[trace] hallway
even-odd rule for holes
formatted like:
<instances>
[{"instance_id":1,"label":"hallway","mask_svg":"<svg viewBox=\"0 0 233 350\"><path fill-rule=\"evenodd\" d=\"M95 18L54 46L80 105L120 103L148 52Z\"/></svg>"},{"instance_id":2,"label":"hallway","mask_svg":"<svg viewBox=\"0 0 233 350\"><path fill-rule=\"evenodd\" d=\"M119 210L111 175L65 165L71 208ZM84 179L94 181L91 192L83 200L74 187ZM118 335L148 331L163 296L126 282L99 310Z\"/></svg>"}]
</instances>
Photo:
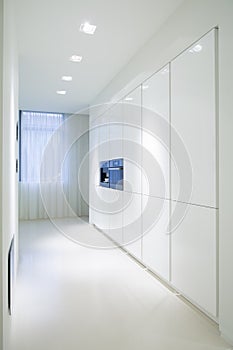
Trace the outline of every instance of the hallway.
<instances>
[{"instance_id":1,"label":"hallway","mask_svg":"<svg viewBox=\"0 0 233 350\"><path fill-rule=\"evenodd\" d=\"M20 259L13 317L12 350L132 350L151 349L168 350L172 349L187 350L206 350L231 349L220 337L217 326L181 300L130 258L122 251L118 249L99 250L86 248L72 242L59 233L55 227L46 219L36 221L23 221L20 225ZM89 234L96 234L103 242L108 239L86 223L80 221L79 229ZM67 219L64 224L72 226L72 219Z\"/></svg>"}]
</instances>

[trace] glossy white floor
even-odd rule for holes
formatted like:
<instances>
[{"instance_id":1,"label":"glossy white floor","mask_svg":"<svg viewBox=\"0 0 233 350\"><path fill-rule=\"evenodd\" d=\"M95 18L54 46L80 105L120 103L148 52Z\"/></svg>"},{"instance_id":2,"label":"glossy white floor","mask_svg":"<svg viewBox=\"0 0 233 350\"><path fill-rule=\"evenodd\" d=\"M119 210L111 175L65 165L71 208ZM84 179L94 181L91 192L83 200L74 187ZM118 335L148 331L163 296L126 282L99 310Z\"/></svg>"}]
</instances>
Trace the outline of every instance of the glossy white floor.
<instances>
[{"instance_id":1,"label":"glossy white floor","mask_svg":"<svg viewBox=\"0 0 233 350\"><path fill-rule=\"evenodd\" d=\"M231 349L220 337L216 326L169 291L139 265L132 260L119 249L103 250L89 249L76 244L62 236L48 220L22 222L20 226L21 247L19 271L13 318L12 350L122 350L153 349L166 350L170 349L189 350ZM94 234L98 235L100 240L107 240L101 234L86 223L80 223L79 229L90 236ZM72 220L64 220L63 224L73 226Z\"/></svg>"}]
</instances>

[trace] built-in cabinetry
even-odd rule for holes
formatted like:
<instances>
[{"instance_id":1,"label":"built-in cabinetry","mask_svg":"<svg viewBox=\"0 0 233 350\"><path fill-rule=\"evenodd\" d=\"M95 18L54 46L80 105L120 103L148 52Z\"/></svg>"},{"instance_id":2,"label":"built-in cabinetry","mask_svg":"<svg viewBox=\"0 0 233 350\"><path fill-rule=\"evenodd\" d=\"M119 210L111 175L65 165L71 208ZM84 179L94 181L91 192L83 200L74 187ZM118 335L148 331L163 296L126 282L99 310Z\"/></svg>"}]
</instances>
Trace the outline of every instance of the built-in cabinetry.
<instances>
[{"instance_id":1,"label":"built-in cabinetry","mask_svg":"<svg viewBox=\"0 0 233 350\"><path fill-rule=\"evenodd\" d=\"M89 167L89 202L90 206L89 211L89 218L91 222L95 223L98 215L97 213L98 201L97 192L97 188L96 184L98 183L99 177L98 165L99 159L98 148L99 138L98 125L99 121L100 120L96 119L92 121L91 121L90 125L89 136L89 160L90 158Z\"/></svg>"},{"instance_id":2,"label":"built-in cabinetry","mask_svg":"<svg viewBox=\"0 0 233 350\"><path fill-rule=\"evenodd\" d=\"M145 194L163 198L169 198L170 194L169 162L170 160L170 125L169 100L170 82L169 65L167 65L142 84L142 167L146 175L146 181L143 181L142 187L142 192Z\"/></svg>"},{"instance_id":3,"label":"built-in cabinetry","mask_svg":"<svg viewBox=\"0 0 233 350\"><path fill-rule=\"evenodd\" d=\"M171 280L173 285L182 293L202 308L212 315L216 316L216 269L217 265L216 256L216 209L208 208L195 205L190 205L186 208L184 203L172 203L172 206L178 206L178 210L183 212L187 209L182 222L173 233L171 231Z\"/></svg>"},{"instance_id":4,"label":"built-in cabinetry","mask_svg":"<svg viewBox=\"0 0 233 350\"><path fill-rule=\"evenodd\" d=\"M123 211L123 239L125 247L133 256L141 260L142 256L141 254L142 244L142 216L141 218L142 209L141 194L129 192L125 191L123 195L124 197L124 202L125 208Z\"/></svg>"},{"instance_id":5,"label":"built-in cabinetry","mask_svg":"<svg viewBox=\"0 0 233 350\"><path fill-rule=\"evenodd\" d=\"M213 30L171 62L171 119L172 127L182 140L190 158L192 169L192 192L190 200L191 203L213 207L217 207L216 176L216 111L216 91L215 77L216 73L215 56L215 31ZM172 174L171 179L172 189L171 198L180 201L187 201L183 193L179 195L179 191L180 183L176 176L177 172L172 168ZM177 138L173 137L173 129L171 129L171 150L176 149L177 145ZM179 162L179 168L180 172L185 173L186 163ZM190 180L183 177L183 186Z\"/></svg>"},{"instance_id":6,"label":"built-in cabinetry","mask_svg":"<svg viewBox=\"0 0 233 350\"><path fill-rule=\"evenodd\" d=\"M142 198L145 208L142 214L143 228L143 242L142 247L143 263L166 280L169 280L169 243L170 239L169 232L169 207L170 189L170 172L169 168L170 162L170 115L169 111L170 87L170 77L169 64L143 83L142 90L142 167L146 175L145 179L142 183L142 193L144 194Z\"/></svg>"},{"instance_id":7,"label":"built-in cabinetry","mask_svg":"<svg viewBox=\"0 0 233 350\"><path fill-rule=\"evenodd\" d=\"M141 127L142 123L142 118L141 99L142 97L141 86L139 86L123 100L123 155L125 167L124 171L124 175L125 183L124 188L126 192L141 193L141 188L142 174L141 170L142 156L142 149L141 145L142 141L142 131Z\"/></svg>"},{"instance_id":8,"label":"built-in cabinetry","mask_svg":"<svg viewBox=\"0 0 233 350\"><path fill-rule=\"evenodd\" d=\"M142 240L143 244L143 263L165 280L169 282L169 264L170 254L169 250L170 244L169 221L169 209L170 204L169 200L158 198L152 196L142 195L143 205L145 209L142 214L143 232L143 236Z\"/></svg>"},{"instance_id":9,"label":"built-in cabinetry","mask_svg":"<svg viewBox=\"0 0 233 350\"><path fill-rule=\"evenodd\" d=\"M177 148L178 139L175 134L179 135L190 159L192 179L192 190L190 198L187 198L188 189L186 189L190 180L187 170L187 163L179 158L179 172L175 170L175 161L171 169L171 188L172 212L179 213L181 222L171 235L171 283L188 297L212 315L217 316L216 306L217 270L216 256L217 248L217 242L216 238L217 232L216 222L217 218L217 163L216 110L216 93L215 74L216 69L215 58L215 31L213 30L171 62L171 152ZM177 225L176 218L171 217L171 227ZM178 178L179 173L183 175L182 180ZM188 201L189 205L182 203ZM183 189L179 194L179 188Z\"/></svg>"},{"instance_id":10,"label":"built-in cabinetry","mask_svg":"<svg viewBox=\"0 0 233 350\"><path fill-rule=\"evenodd\" d=\"M123 197L125 209L123 211L123 239L126 249L133 255L141 261L141 237L142 233L141 226L142 222L141 217L142 208L141 210L142 173L142 150L141 146L142 140L142 131L141 127L142 123L142 118L141 101L142 95L141 86L139 86L123 100L122 104L123 106L123 147L124 169L124 192Z\"/></svg>"},{"instance_id":11,"label":"built-in cabinetry","mask_svg":"<svg viewBox=\"0 0 233 350\"><path fill-rule=\"evenodd\" d=\"M213 318L217 318L217 272L218 226L217 166L216 63L215 30L212 30L139 86L118 103L108 108L106 112L92 122L98 126L98 138L95 131L90 134L92 144L98 140L97 151L94 152L93 163L98 168L101 161L118 158L124 158L124 190L120 191L99 187L99 179L93 183L93 204L95 209L91 209L91 221L116 242L123 245L127 251ZM93 173L99 172L93 169Z\"/></svg>"}]
</instances>

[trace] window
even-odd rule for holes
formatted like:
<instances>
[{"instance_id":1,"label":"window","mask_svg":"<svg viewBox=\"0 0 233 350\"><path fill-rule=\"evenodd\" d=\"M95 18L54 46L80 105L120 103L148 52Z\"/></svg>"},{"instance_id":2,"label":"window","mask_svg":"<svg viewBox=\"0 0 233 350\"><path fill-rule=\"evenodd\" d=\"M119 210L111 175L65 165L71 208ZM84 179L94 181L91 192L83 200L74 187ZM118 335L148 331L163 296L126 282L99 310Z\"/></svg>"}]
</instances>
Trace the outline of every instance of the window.
<instances>
[{"instance_id":1,"label":"window","mask_svg":"<svg viewBox=\"0 0 233 350\"><path fill-rule=\"evenodd\" d=\"M62 123L64 119L64 115L62 114L49 113L31 112L21 111L20 116L20 172L19 176L21 182L33 182L40 183L40 169L41 161L44 149L53 133Z\"/></svg>"}]
</instances>

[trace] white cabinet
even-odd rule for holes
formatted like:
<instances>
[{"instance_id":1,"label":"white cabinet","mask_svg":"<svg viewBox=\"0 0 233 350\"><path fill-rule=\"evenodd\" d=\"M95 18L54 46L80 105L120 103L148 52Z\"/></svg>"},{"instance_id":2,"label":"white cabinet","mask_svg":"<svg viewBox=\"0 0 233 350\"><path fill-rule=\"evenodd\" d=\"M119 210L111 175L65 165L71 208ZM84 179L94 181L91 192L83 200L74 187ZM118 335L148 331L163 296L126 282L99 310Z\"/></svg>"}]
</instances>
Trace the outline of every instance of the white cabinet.
<instances>
[{"instance_id":1,"label":"white cabinet","mask_svg":"<svg viewBox=\"0 0 233 350\"><path fill-rule=\"evenodd\" d=\"M186 204L172 202L172 208L173 216L175 209L181 217L183 214L183 220L173 233L171 231L171 269L172 284L189 299L212 315L216 317L216 272L217 263L216 258L216 221L217 209L208 208L191 205L186 206Z\"/></svg>"},{"instance_id":2,"label":"white cabinet","mask_svg":"<svg viewBox=\"0 0 233 350\"><path fill-rule=\"evenodd\" d=\"M93 224L95 223L95 216L97 207L96 204L96 187L99 182L99 164L98 143L99 139L98 126L98 119L97 121L96 119L91 121L90 125L89 136L89 204L90 202L89 211L89 222Z\"/></svg>"},{"instance_id":3,"label":"white cabinet","mask_svg":"<svg viewBox=\"0 0 233 350\"><path fill-rule=\"evenodd\" d=\"M114 105L113 105L109 112L109 159L123 158L123 109L122 102L120 102Z\"/></svg>"},{"instance_id":4,"label":"white cabinet","mask_svg":"<svg viewBox=\"0 0 233 350\"><path fill-rule=\"evenodd\" d=\"M123 240L125 248L134 256L141 261L141 195L138 193L141 193L141 118L141 87L138 87L122 101L124 122L123 129L123 147L124 169L124 182L123 205Z\"/></svg>"},{"instance_id":5,"label":"white cabinet","mask_svg":"<svg viewBox=\"0 0 233 350\"><path fill-rule=\"evenodd\" d=\"M96 186L99 182L99 151L98 147L99 139L98 120L94 120L91 124L90 126L89 137L89 170L90 168L89 175L89 180L91 185Z\"/></svg>"},{"instance_id":6,"label":"white cabinet","mask_svg":"<svg viewBox=\"0 0 233 350\"><path fill-rule=\"evenodd\" d=\"M96 192L91 193L92 203L93 222L116 242L123 245L127 251L179 291L192 302L214 317L217 317L217 233L216 221L218 207L216 170L217 166L216 121L216 92L215 31L213 30L176 58L167 66L155 74L98 119L98 137L99 147L92 158L91 173L96 172L95 179L89 183L95 184ZM116 158L124 158L124 192L98 186L99 162ZM96 142L96 132L91 132L91 146ZM171 228L173 232L169 232L170 210L172 214Z\"/></svg>"},{"instance_id":7,"label":"white cabinet","mask_svg":"<svg viewBox=\"0 0 233 350\"><path fill-rule=\"evenodd\" d=\"M123 131L123 147L124 169L124 189L127 191L131 191L137 193L141 193L141 158L142 154L141 145L141 86L140 86L127 96L122 103L123 105L123 116L124 120Z\"/></svg>"},{"instance_id":8,"label":"white cabinet","mask_svg":"<svg viewBox=\"0 0 233 350\"><path fill-rule=\"evenodd\" d=\"M98 153L98 148L97 146L99 141L98 124L98 119L96 119L90 122L89 139L89 146L91 154L91 155L94 154Z\"/></svg>"},{"instance_id":9,"label":"white cabinet","mask_svg":"<svg viewBox=\"0 0 233 350\"><path fill-rule=\"evenodd\" d=\"M98 118L99 123L98 124L98 131L99 137L98 144L99 162L101 161L108 160L109 158L109 111L107 111L107 112Z\"/></svg>"},{"instance_id":10,"label":"white cabinet","mask_svg":"<svg viewBox=\"0 0 233 350\"><path fill-rule=\"evenodd\" d=\"M125 249L127 250L134 256L141 261L141 257L142 225L141 215L142 209L142 199L140 194L137 194L128 192L124 192L123 195L123 238Z\"/></svg>"},{"instance_id":11,"label":"white cabinet","mask_svg":"<svg viewBox=\"0 0 233 350\"><path fill-rule=\"evenodd\" d=\"M94 132L95 141L98 140L96 150L94 151L95 157L93 160L95 164L91 164L91 168L94 167L92 170L91 176L94 176L95 187L91 189L90 197L92 198L91 209L91 222L104 232L108 234L109 226L109 216L108 209L109 195L107 189L99 186L100 176L100 172L99 165L100 161L107 160L109 156L109 116L107 111L106 113L96 119L94 125L97 128ZM96 133L98 133L98 138L96 134Z\"/></svg>"},{"instance_id":12,"label":"white cabinet","mask_svg":"<svg viewBox=\"0 0 233 350\"><path fill-rule=\"evenodd\" d=\"M169 241L170 237L169 232L169 201L149 196L142 196L143 202L142 204L143 208L142 220L143 234L142 252L143 259L143 263L160 276L164 279L169 280Z\"/></svg>"},{"instance_id":13,"label":"white cabinet","mask_svg":"<svg viewBox=\"0 0 233 350\"><path fill-rule=\"evenodd\" d=\"M109 112L109 159L123 158L123 111L122 103L120 102L114 105L113 105ZM122 211L123 203L123 192L117 190L109 189L109 195L111 199L111 203L109 205L110 210L109 221L109 237L113 240L120 245L123 243L123 228L122 230L123 222L123 215Z\"/></svg>"},{"instance_id":14,"label":"white cabinet","mask_svg":"<svg viewBox=\"0 0 233 350\"><path fill-rule=\"evenodd\" d=\"M123 242L123 209L122 211L123 205L123 191L113 190L114 189L109 189L109 199L110 197L109 208L110 213L109 216L109 230L108 234L111 239L115 242L122 246Z\"/></svg>"},{"instance_id":15,"label":"white cabinet","mask_svg":"<svg viewBox=\"0 0 233 350\"><path fill-rule=\"evenodd\" d=\"M97 227L105 233L108 234L109 230L109 203L111 199L109 195L109 189L98 186L96 186L96 192L94 193L95 197L92 210L93 210L93 218L94 216L93 222Z\"/></svg>"},{"instance_id":16,"label":"white cabinet","mask_svg":"<svg viewBox=\"0 0 233 350\"><path fill-rule=\"evenodd\" d=\"M176 58L171 64L171 119L173 128L171 134L171 153L174 159L172 170L171 184L172 188L172 199L176 199L180 201L215 207L217 206L216 199L216 132L215 89L215 31L213 30L187 50ZM190 160L190 165L182 152L186 149ZM182 143L178 140L176 132L180 136ZM187 194L192 190L191 199ZM181 189L180 195L178 190Z\"/></svg>"},{"instance_id":17,"label":"white cabinet","mask_svg":"<svg viewBox=\"0 0 233 350\"><path fill-rule=\"evenodd\" d=\"M169 177L170 142L169 105L169 66L167 66L155 74L142 85L142 146L143 150L142 157L142 163L144 175L142 178L142 192L145 194L166 198L170 198L170 191L169 186L170 182Z\"/></svg>"}]
</instances>

